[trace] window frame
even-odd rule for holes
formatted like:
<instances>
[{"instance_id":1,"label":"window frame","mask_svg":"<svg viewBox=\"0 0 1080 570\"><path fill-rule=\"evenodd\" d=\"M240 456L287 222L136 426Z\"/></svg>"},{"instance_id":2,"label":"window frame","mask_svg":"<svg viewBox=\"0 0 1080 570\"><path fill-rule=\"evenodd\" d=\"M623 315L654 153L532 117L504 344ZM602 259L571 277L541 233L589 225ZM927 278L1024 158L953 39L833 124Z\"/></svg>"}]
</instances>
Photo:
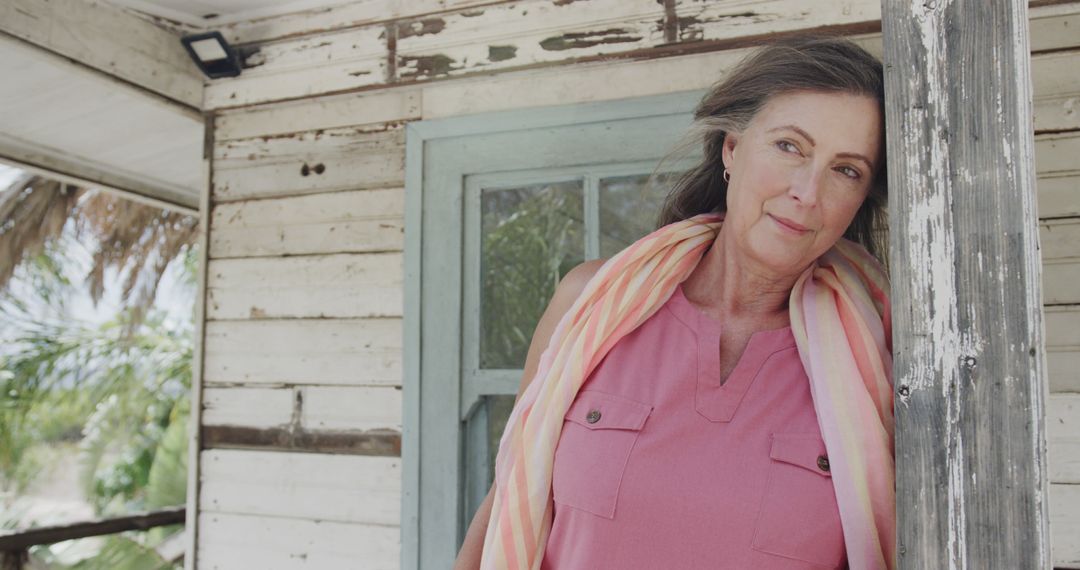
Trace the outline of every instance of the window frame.
<instances>
[{"instance_id":1,"label":"window frame","mask_svg":"<svg viewBox=\"0 0 1080 570\"><path fill-rule=\"evenodd\" d=\"M654 160L672 147L673 140L649 141L661 120L665 130L681 135L689 124L692 111L706 91L694 90L646 97L497 112L414 122L406 125L405 204L401 562L402 570L428 570L446 567L457 554L465 503L464 462L463 396L474 400L479 394L465 394L461 384L464 293L466 177L482 177L498 171L557 170L561 165L534 164L520 149L531 144L542 149L556 140L572 145L579 135L584 140L608 137L612 126L630 136L609 147L590 148L587 162L627 163ZM598 253L587 239L586 258L595 258ZM595 207L586 203L587 215L595 215ZM500 381L516 386L520 377ZM456 351L445 338L457 338Z\"/></svg>"}]
</instances>

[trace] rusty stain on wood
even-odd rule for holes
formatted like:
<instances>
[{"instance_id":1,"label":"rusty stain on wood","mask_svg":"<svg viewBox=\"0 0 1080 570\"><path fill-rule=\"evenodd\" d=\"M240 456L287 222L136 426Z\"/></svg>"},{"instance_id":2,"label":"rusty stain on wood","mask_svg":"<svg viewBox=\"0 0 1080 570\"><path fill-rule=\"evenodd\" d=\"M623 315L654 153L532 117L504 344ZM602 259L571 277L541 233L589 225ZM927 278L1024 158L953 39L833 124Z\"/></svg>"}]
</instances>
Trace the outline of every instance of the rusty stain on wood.
<instances>
[{"instance_id":1,"label":"rusty stain on wood","mask_svg":"<svg viewBox=\"0 0 1080 570\"><path fill-rule=\"evenodd\" d=\"M542 49L550 51L558 51L585 48L605 44L631 43L641 41L642 37L633 34L630 30L619 28L585 32L572 32L544 39L539 43Z\"/></svg>"},{"instance_id":2,"label":"rusty stain on wood","mask_svg":"<svg viewBox=\"0 0 1080 570\"><path fill-rule=\"evenodd\" d=\"M677 16L676 8L675 4L677 0L662 0L665 10L665 16L663 20L663 27L665 42L672 43L679 41L679 32L681 24Z\"/></svg>"},{"instance_id":3,"label":"rusty stain on wood","mask_svg":"<svg viewBox=\"0 0 1080 570\"><path fill-rule=\"evenodd\" d=\"M357 430L312 430L287 426L271 428L256 428L236 426L202 426L201 449L249 449L373 456L399 457L401 453L401 433L391 429Z\"/></svg>"},{"instance_id":4,"label":"rusty stain on wood","mask_svg":"<svg viewBox=\"0 0 1080 570\"><path fill-rule=\"evenodd\" d=\"M387 55L387 68L385 81L389 84L397 81L397 43L398 33L396 24L391 23L386 25L383 35L386 37Z\"/></svg>"},{"instance_id":5,"label":"rusty stain on wood","mask_svg":"<svg viewBox=\"0 0 1080 570\"><path fill-rule=\"evenodd\" d=\"M488 45L488 52L489 50L488 58L493 62L504 61L516 57L517 47L512 45Z\"/></svg>"}]
</instances>

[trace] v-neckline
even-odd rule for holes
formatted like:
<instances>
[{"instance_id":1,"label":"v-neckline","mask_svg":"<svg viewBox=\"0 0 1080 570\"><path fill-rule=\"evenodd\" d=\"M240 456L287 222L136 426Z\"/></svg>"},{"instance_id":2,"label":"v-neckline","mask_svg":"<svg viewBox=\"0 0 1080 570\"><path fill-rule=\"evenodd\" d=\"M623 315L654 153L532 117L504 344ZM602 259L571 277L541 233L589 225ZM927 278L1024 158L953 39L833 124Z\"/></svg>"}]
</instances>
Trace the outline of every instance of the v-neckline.
<instances>
[{"instance_id":1,"label":"v-neckline","mask_svg":"<svg viewBox=\"0 0 1080 570\"><path fill-rule=\"evenodd\" d=\"M772 354L795 347L795 342L790 326L752 333L743 351L727 379L721 384L720 371L720 343L723 327L721 322L705 313L686 298L681 283L672 294L672 301L669 306L677 318L693 330L697 337L697 363L695 409L700 415L713 422L730 422L761 368Z\"/></svg>"}]
</instances>

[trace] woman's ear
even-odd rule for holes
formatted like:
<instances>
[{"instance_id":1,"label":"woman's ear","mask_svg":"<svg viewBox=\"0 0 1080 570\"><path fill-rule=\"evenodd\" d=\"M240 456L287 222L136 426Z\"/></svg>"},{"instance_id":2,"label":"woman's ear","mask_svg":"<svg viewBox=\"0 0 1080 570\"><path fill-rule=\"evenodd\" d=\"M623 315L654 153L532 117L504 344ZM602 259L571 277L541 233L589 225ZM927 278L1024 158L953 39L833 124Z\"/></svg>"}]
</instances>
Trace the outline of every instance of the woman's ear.
<instances>
[{"instance_id":1,"label":"woman's ear","mask_svg":"<svg viewBox=\"0 0 1080 570\"><path fill-rule=\"evenodd\" d=\"M722 147L722 156L724 167L730 169L732 166L734 159L734 154L738 140L738 135L734 133L729 132L725 134Z\"/></svg>"}]
</instances>

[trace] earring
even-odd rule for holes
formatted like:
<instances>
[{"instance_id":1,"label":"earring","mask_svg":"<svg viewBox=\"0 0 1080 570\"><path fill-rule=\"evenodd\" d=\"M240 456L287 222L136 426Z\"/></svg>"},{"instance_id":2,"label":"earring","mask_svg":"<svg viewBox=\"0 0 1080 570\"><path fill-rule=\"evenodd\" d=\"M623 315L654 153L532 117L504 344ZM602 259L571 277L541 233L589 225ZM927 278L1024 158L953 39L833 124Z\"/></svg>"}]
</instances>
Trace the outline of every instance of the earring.
<instances>
[{"instance_id":1,"label":"earring","mask_svg":"<svg viewBox=\"0 0 1080 570\"><path fill-rule=\"evenodd\" d=\"M729 169L725 168L722 176L726 183L730 182L730 174Z\"/></svg>"}]
</instances>

